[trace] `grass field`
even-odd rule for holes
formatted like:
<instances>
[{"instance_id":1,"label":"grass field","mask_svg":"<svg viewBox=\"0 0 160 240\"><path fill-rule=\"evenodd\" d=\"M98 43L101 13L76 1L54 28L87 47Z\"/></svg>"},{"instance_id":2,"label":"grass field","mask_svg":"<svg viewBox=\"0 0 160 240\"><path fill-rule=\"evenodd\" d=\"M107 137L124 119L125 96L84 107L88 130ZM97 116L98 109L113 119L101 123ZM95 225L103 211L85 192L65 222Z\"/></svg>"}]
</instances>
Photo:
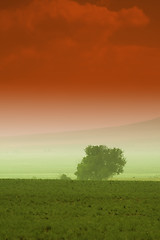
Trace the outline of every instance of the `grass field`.
<instances>
[{"instance_id":1,"label":"grass field","mask_svg":"<svg viewBox=\"0 0 160 240\"><path fill-rule=\"evenodd\" d=\"M99 182L89 181L71 181L49 180L0 180L0 240L73 240L77 239L82 240L160 240L160 182L118 181Z\"/></svg>"}]
</instances>

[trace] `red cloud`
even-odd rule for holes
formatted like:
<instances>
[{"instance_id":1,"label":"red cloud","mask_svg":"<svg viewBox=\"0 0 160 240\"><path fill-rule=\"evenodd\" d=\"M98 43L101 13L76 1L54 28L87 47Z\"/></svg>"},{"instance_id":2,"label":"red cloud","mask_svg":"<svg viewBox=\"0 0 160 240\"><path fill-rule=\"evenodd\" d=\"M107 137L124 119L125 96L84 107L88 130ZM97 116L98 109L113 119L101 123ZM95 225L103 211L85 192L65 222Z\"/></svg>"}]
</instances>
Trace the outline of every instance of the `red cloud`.
<instances>
[{"instance_id":1,"label":"red cloud","mask_svg":"<svg viewBox=\"0 0 160 240\"><path fill-rule=\"evenodd\" d=\"M145 25L149 23L149 18L146 16L144 14L142 10L136 7L132 7L134 8L127 9L123 9L119 12L118 21L123 25L136 26L140 26Z\"/></svg>"},{"instance_id":2,"label":"red cloud","mask_svg":"<svg viewBox=\"0 0 160 240\"><path fill-rule=\"evenodd\" d=\"M59 21L65 21L68 25L77 23L77 24L81 25L85 24L85 26L89 25L90 26L94 25L95 27L98 26L104 27L105 29L109 28L113 29L127 24L130 25L142 25L147 24L149 20L147 16L146 17L142 10L141 10L136 7L129 9L123 9L120 11L116 12L108 10L106 7L97 6L92 4L81 5L76 2L69 0L35 0L27 6L19 9L13 10L1 10L0 18L1 22L0 29L3 30L8 30L13 27L19 27L28 28L29 30L33 30L40 24L48 19L48 18L58 24Z\"/></svg>"},{"instance_id":3,"label":"red cloud","mask_svg":"<svg viewBox=\"0 0 160 240\"><path fill-rule=\"evenodd\" d=\"M1 36L0 43L3 48L1 51L0 63L5 75L6 67L11 68L11 72L16 76L17 72L24 74L31 74L42 71L46 72L48 69L55 69L59 71L73 71L78 68L85 69L94 68L93 64L98 62L100 64L108 55L113 57L115 53L109 41L109 37L116 31L122 28L136 26L141 26L146 25L149 21L148 17L143 13L144 12L136 7L128 9L123 9L119 11L112 11L104 7L91 4L80 5L79 3L69 0L34 0L28 5L16 9L2 10L0 12L0 32Z\"/></svg>"}]
</instances>

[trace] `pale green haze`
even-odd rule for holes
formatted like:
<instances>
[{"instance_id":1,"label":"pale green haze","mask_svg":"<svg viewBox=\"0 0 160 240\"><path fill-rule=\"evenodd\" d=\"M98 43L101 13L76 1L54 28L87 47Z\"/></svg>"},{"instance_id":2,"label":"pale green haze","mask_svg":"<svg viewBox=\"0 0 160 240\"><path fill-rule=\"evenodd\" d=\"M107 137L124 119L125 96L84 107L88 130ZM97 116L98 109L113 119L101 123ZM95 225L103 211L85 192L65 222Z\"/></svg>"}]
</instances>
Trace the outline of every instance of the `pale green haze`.
<instances>
[{"instance_id":1,"label":"pale green haze","mask_svg":"<svg viewBox=\"0 0 160 240\"><path fill-rule=\"evenodd\" d=\"M82 159L84 155L84 148L88 145L105 145L109 147L117 147L123 149L127 162L121 177L133 177L137 178L139 176L152 177L156 178L160 177L160 118L148 121L119 127L114 127L81 131L76 131L48 134L41 134L24 136L0 137L0 178L8 178L12 177L21 178L35 177L39 178L50 178L59 177L62 172L74 178L74 174L77 165Z\"/></svg>"}]
</instances>

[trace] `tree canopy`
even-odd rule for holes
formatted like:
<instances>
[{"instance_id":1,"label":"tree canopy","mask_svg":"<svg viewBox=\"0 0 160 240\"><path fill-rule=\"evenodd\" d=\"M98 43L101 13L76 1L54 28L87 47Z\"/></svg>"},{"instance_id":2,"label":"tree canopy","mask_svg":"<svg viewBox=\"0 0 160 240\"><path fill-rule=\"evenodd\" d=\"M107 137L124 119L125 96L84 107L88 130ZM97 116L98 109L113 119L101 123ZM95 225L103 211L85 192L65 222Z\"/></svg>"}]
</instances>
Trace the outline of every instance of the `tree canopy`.
<instances>
[{"instance_id":1,"label":"tree canopy","mask_svg":"<svg viewBox=\"0 0 160 240\"><path fill-rule=\"evenodd\" d=\"M60 180L70 180L72 179L65 174L63 174L60 176Z\"/></svg>"},{"instance_id":2,"label":"tree canopy","mask_svg":"<svg viewBox=\"0 0 160 240\"><path fill-rule=\"evenodd\" d=\"M85 148L85 150L86 156L82 159L81 163L78 164L76 173L74 174L76 175L78 180L101 180L106 179L114 175L119 174L123 172L123 167L125 166L126 162L124 155L122 150L118 148L108 148L108 147L104 145L94 146L90 145Z\"/></svg>"}]
</instances>

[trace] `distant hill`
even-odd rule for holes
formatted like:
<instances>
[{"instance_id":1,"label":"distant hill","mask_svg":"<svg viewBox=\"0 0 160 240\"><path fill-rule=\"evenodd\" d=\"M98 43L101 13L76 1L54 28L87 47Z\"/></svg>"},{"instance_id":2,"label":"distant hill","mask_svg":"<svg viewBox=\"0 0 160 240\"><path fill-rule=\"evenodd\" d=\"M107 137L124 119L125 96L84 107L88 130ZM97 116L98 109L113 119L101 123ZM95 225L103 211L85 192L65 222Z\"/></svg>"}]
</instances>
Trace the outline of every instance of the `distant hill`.
<instances>
[{"instance_id":1,"label":"distant hill","mask_svg":"<svg viewBox=\"0 0 160 240\"><path fill-rule=\"evenodd\" d=\"M143 169L141 168L154 169L160 172L160 118L133 124L116 127L112 127L80 131L63 132L50 134L40 134L11 137L0 137L0 172L5 169L5 171L19 169L23 171L41 170L42 171L49 169L58 169L67 167L72 169L76 167L77 163L81 160L84 155L84 149L88 144L95 145L103 144L109 147L119 147L123 149L127 158L128 169Z\"/></svg>"}]
</instances>

